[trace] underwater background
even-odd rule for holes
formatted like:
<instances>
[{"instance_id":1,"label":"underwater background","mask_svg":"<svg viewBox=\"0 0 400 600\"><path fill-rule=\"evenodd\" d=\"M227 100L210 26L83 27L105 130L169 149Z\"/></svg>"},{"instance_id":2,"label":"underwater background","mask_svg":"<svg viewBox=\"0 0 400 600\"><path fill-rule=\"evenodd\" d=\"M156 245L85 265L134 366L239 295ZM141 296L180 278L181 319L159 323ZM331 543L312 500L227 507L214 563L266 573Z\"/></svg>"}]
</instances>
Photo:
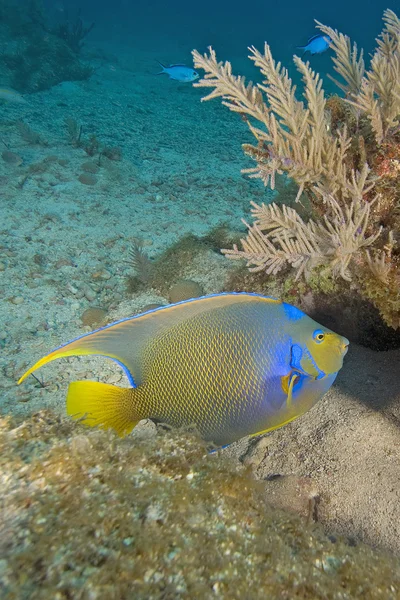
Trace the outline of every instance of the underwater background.
<instances>
[{"instance_id":1,"label":"underwater background","mask_svg":"<svg viewBox=\"0 0 400 600\"><path fill-rule=\"evenodd\" d=\"M160 64L193 66L192 49L204 53L211 44L220 60L232 62L233 71L259 83L261 75L248 58L248 46L270 45L275 61L281 61L302 93L302 81L292 58L316 32L314 19L350 36L364 52L367 67L387 8L398 12L398 5L385 0L321 3L209 0L201 2L63 1L0 0L0 455L0 598L164 598L400 598L400 343L398 298L391 299L390 323L347 282L346 293L294 284L293 277L253 274L219 252L244 238L252 202L295 204L296 188L282 175L274 190L240 172L255 165L242 151L242 144L255 142L244 119L231 113L219 100L200 102L208 91L160 74ZM17 388L16 381L30 365L61 343L155 305L231 290L253 291L285 298L351 340L350 350L335 385L313 409L299 419L263 437L243 440L220 452L209 455L202 442L185 432L160 432L147 421L122 441L110 432L89 431L65 418L65 396L70 380L93 379L126 387L128 383L118 365L98 357L70 358L52 364ZM341 93L327 75L334 75L331 49L305 58L322 78L326 95ZM393 214L399 207L400 184L398 172L391 180ZM395 147L400 161L398 136L389 151Z\"/></svg>"}]
</instances>

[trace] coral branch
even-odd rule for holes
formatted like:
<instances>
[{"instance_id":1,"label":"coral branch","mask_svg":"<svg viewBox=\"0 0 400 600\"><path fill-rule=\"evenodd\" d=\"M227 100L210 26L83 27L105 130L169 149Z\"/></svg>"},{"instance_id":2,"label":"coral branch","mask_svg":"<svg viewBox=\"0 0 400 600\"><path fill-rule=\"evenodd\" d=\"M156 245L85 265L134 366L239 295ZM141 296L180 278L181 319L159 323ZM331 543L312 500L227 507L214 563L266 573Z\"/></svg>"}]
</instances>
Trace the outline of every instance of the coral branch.
<instances>
[{"instance_id":1,"label":"coral branch","mask_svg":"<svg viewBox=\"0 0 400 600\"><path fill-rule=\"evenodd\" d=\"M306 222L293 208L285 205L252 203L253 225L246 224L249 233L241 242L242 248L224 249L223 254L232 259L244 259L251 271L275 275L288 265L297 270L296 278L303 274L307 277L315 267L322 267L323 273L350 282L377 306L386 322L394 327L400 326L400 250L398 189L393 191L396 182L400 185L400 21L393 11L386 10L384 14L384 28L377 40L377 47L367 72L362 52L344 35L318 22L317 27L332 40L334 69L345 83L336 82L347 97L343 100L337 97L327 103L320 76L312 70L310 64L295 56L294 63L303 80L304 88L303 96L300 100L286 69L274 60L268 43L262 53L254 47L249 47L250 57L263 76L261 84L246 83L243 77L233 75L230 62L219 62L213 49L203 55L193 51L195 68L205 70L205 76L194 85L212 89L202 100L208 100L219 97L230 110L243 116L256 140L256 144L243 144L243 151L254 160L256 165L243 171L274 189L276 175L284 173L298 185L297 201L304 190L313 208L312 218ZM371 193L374 185L376 189L375 199Z\"/></svg>"}]
</instances>

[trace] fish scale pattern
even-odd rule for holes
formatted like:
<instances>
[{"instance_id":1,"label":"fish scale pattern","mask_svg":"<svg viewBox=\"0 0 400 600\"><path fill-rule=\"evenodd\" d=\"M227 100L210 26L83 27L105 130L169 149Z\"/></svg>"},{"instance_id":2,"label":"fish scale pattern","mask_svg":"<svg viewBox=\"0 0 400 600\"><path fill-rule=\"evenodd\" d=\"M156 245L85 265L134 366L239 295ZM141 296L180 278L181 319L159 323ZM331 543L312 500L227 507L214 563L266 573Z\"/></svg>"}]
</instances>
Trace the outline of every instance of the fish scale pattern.
<instances>
[{"instance_id":1,"label":"fish scale pattern","mask_svg":"<svg viewBox=\"0 0 400 600\"><path fill-rule=\"evenodd\" d=\"M289 345L282 344L276 337L277 329L266 316L271 316L271 305L261 304L253 306L228 306L199 315L169 329L149 343L144 351L142 369L143 376L142 397L146 405L144 409L148 415L176 426L195 424L202 435L209 437L226 430L235 431L247 430L250 423L259 423L262 415L267 416L273 404L269 405L268 398L279 398L283 401L284 397L278 372L284 368L288 369Z\"/></svg>"}]
</instances>

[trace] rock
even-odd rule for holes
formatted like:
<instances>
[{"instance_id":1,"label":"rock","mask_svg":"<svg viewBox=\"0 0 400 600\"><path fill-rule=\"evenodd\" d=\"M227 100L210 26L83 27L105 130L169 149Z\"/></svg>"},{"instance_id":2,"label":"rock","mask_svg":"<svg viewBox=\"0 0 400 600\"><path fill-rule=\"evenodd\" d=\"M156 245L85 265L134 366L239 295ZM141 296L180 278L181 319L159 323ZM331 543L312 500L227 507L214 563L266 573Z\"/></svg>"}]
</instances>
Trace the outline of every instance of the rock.
<instances>
[{"instance_id":1,"label":"rock","mask_svg":"<svg viewBox=\"0 0 400 600\"><path fill-rule=\"evenodd\" d=\"M89 173L82 173L78 178L78 179L81 183L85 185L92 186L96 184L97 183L97 179L93 174Z\"/></svg>"},{"instance_id":2,"label":"rock","mask_svg":"<svg viewBox=\"0 0 400 600\"><path fill-rule=\"evenodd\" d=\"M168 298L170 303L174 303L193 298L199 297L203 295L204 291L201 285L195 281L189 280L181 280L173 285L170 289L168 293Z\"/></svg>"},{"instance_id":3,"label":"rock","mask_svg":"<svg viewBox=\"0 0 400 600\"><path fill-rule=\"evenodd\" d=\"M91 327L103 324L107 316L107 312L103 309L99 307L90 307L84 311L81 317L82 325Z\"/></svg>"}]
</instances>

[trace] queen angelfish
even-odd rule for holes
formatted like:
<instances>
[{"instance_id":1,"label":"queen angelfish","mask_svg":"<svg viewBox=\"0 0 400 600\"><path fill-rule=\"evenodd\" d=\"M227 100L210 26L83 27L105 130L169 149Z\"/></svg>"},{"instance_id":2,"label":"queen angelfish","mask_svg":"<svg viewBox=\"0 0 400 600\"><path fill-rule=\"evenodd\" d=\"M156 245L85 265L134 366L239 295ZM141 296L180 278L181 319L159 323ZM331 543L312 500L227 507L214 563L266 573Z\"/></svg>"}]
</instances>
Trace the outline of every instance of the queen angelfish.
<instances>
[{"instance_id":1,"label":"queen angelfish","mask_svg":"<svg viewBox=\"0 0 400 600\"><path fill-rule=\"evenodd\" d=\"M228 293L203 297L163 307L125 319L78 338L53 351L38 362L21 377L19 384L36 369L55 359L75 355L100 355L111 358L121 365L133 387L123 388L93 381L78 381L70 384L67 399L67 413L87 425L113 429L121 436L127 435L140 420L148 418L175 426L195 426L204 439L219 445L226 445L244 436L264 433L288 423L308 410L321 398L334 382L348 348L349 340L320 325L295 307L275 299L247 293Z\"/></svg>"}]
</instances>

